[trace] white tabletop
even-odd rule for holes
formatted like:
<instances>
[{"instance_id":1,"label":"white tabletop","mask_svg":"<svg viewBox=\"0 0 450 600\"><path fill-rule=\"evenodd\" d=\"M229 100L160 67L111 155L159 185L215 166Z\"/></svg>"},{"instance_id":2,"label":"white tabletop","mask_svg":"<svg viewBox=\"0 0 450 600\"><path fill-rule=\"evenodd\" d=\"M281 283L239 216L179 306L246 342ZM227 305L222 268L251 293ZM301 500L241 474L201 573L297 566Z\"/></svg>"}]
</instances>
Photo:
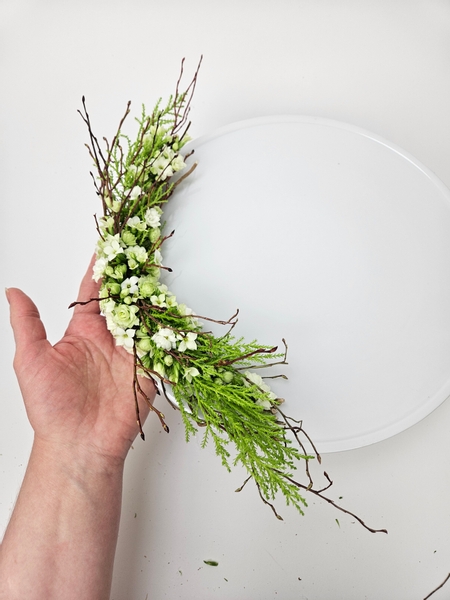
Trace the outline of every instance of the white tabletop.
<instances>
[{"instance_id":1,"label":"white tabletop","mask_svg":"<svg viewBox=\"0 0 450 600\"><path fill-rule=\"evenodd\" d=\"M138 112L142 101L150 108L157 98L172 93L182 56L189 77L201 54L205 55L192 108L192 133L196 138L236 121L271 115L304 115L341 121L373 132L410 153L450 187L450 4L442 0L381 0L322 2L305 0L175 1L166 4L152 0L52 2L5 0L0 5L1 50L0 57L0 155L2 212L1 263L2 286L21 286L38 304L52 342L62 334L69 315L66 307L74 298L97 237L91 214L100 210L89 176L90 162L85 150L86 132L77 112L84 93L97 133L111 136L129 98ZM161 432L156 418L146 422L147 442L136 441L127 462L124 501L112 596L113 600L208 599L420 600L442 582L450 570L450 461L450 404L447 399L428 417L394 437L362 448L324 455L323 466L335 482L330 494L374 527L387 527L389 535L371 534L351 519L311 497L304 518L279 504L285 522L277 521L251 487L235 495L244 473L226 474L212 448L202 450L198 439L185 444L180 415L166 410L171 434ZM13 344L6 301L1 299L2 393L0 428L0 531L5 528L24 472L32 437L12 368ZM450 582L432 597L441 600L450 597ZM217 568L204 564L207 559L219 562Z\"/></svg>"}]
</instances>

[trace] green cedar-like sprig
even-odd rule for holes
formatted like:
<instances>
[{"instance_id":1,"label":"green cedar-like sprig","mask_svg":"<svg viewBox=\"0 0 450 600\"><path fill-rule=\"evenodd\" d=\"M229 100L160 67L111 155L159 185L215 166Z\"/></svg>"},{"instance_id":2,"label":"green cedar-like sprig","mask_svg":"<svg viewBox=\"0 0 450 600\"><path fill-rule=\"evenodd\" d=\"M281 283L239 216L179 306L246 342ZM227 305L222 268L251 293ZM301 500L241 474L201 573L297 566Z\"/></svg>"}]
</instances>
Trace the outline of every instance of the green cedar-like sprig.
<instances>
[{"instance_id":1,"label":"green cedar-like sprig","mask_svg":"<svg viewBox=\"0 0 450 600\"><path fill-rule=\"evenodd\" d=\"M133 386L137 421L143 439L137 396L142 395L151 410L157 414L164 429L169 431L163 413L152 404L140 386L139 377L152 377L161 393L180 410L185 427L187 441L199 428L203 429L203 447L210 441L227 470L240 463L247 471L249 476L239 490L252 478L264 503L270 506L277 518L281 519L273 504L279 493L302 514L306 503L302 493L311 492L357 519L371 531L363 521L322 494L332 484L327 474L327 488L316 489L309 468L310 460L322 461L301 423L284 414L281 408L283 400L277 397L256 370L286 363L287 344L284 353L276 354L276 348L233 338L231 332L237 321L237 313L224 322L195 314L175 297L161 280L161 274L172 269L163 265L161 247L174 232L164 235L161 220L164 206L176 188L192 171L196 165L186 170L184 147L188 140L188 116L198 74L198 68L186 91L180 92L179 87L183 71L183 63L175 93L163 107L160 100L150 115L142 108L135 142L121 132L130 110L129 102L112 142L101 145L93 132L84 99L81 115L88 128L90 141L88 149L97 173L92 177L103 207L103 216L96 221L99 235L93 277L101 282L99 298L85 301L99 301L108 328L118 344L134 355L135 367ZM221 338L203 329L202 322L214 321L230 328ZM299 482L293 475L302 462L307 483ZM185 172L174 179L173 174Z\"/></svg>"}]
</instances>

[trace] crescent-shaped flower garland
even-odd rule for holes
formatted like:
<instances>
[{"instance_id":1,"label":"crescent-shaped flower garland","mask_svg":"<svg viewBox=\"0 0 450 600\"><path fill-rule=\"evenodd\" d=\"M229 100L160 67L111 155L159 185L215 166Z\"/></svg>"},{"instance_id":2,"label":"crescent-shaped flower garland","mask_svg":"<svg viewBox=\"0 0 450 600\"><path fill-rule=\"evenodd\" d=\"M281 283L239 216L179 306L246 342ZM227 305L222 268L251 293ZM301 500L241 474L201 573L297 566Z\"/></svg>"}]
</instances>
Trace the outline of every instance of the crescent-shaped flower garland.
<instances>
[{"instance_id":1,"label":"crescent-shaped flower garland","mask_svg":"<svg viewBox=\"0 0 450 600\"><path fill-rule=\"evenodd\" d=\"M99 298L85 301L99 301L108 328L117 343L134 356L134 376L133 385L137 420L142 439L144 437L139 416L138 397L142 396L159 419L164 430L169 431L163 413L151 403L140 386L139 377L151 377L170 403L181 411L187 439L200 427L204 430L203 447L211 440L222 463L228 470L240 463L249 474L239 492L250 479L254 481L263 502L270 506L277 518L281 519L273 504L278 493L301 513L307 504L302 494L306 492L314 494L355 518L370 531L386 531L371 529L358 517L340 506L323 493L333 483L325 472L326 487L315 489L309 466L311 459L322 460L300 422L286 415L281 408L283 400L275 395L256 369L286 363L287 346L284 341L284 353L276 353L277 348L234 338L231 334L238 314L225 321L215 321L229 327L221 338L203 329L202 322L214 320L197 315L173 295L161 279L168 267L164 265L161 249L165 241L174 234L163 234L163 208L179 184L192 172L196 165L187 170L186 159L193 151L185 153L189 127L188 116L200 65L185 92L179 90L183 71L183 62L175 93L163 107L160 100L149 115L143 106L134 142L121 131L130 110L129 102L114 138L102 147L93 132L84 97L81 115L88 128L90 142L87 146L97 172L93 177L96 190L102 201L103 216L96 220L99 237L93 274L95 281L101 280ZM305 484L293 477L299 462L304 464ZM166 387L171 388L175 403Z\"/></svg>"}]
</instances>

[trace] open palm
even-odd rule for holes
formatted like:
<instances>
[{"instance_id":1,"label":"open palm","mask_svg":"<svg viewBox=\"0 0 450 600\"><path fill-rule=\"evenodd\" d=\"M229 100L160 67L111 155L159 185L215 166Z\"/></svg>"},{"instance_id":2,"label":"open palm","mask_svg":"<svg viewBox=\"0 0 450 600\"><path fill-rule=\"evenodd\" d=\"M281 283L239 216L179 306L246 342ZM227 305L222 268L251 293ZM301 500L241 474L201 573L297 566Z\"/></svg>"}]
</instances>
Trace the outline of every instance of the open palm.
<instances>
[{"instance_id":1,"label":"open palm","mask_svg":"<svg viewBox=\"0 0 450 600\"><path fill-rule=\"evenodd\" d=\"M133 390L133 357L117 345L106 327L104 318L99 314L98 302L92 302L84 306L76 306L71 320L63 338L53 346L47 340L44 326L34 303L20 289L10 288L7 295L11 306L11 320L16 342L16 352L14 365L24 399L28 417L37 437L56 444L79 444L90 446L101 454L115 458L124 458L138 431ZM78 298L81 302L98 296L98 286L91 278L92 262L81 284ZM140 382L149 398L154 398L154 388L150 380ZM141 398L139 406L142 423L148 413L148 409Z\"/></svg>"}]
</instances>

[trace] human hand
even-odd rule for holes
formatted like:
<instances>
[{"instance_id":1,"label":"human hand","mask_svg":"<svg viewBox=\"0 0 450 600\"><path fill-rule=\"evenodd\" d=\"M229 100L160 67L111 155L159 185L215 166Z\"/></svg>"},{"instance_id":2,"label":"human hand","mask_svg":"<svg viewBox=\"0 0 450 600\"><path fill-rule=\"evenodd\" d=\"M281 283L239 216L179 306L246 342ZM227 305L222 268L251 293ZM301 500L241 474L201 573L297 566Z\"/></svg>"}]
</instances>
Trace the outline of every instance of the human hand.
<instances>
[{"instance_id":1,"label":"human hand","mask_svg":"<svg viewBox=\"0 0 450 600\"><path fill-rule=\"evenodd\" d=\"M105 323L105 319L100 315L98 302L92 302L84 306L77 305L63 338L53 346L49 342L37 308L30 298L19 289L11 288L7 291L16 346L14 366L23 396L28 416L35 433L35 439L57 446L88 449L108 458L123 460L139 430L137 423L133 390L134 358L122 348L117 346ZM80 286L78 300L83 301L97 297L99 285L92 280L92 260ZM152 382L148 379L139 381L148 398L153 400L155 392ZM139 405L140 418L143 423L148 413L147 405L140 398Z\"/></svg>"}]
</instances>

